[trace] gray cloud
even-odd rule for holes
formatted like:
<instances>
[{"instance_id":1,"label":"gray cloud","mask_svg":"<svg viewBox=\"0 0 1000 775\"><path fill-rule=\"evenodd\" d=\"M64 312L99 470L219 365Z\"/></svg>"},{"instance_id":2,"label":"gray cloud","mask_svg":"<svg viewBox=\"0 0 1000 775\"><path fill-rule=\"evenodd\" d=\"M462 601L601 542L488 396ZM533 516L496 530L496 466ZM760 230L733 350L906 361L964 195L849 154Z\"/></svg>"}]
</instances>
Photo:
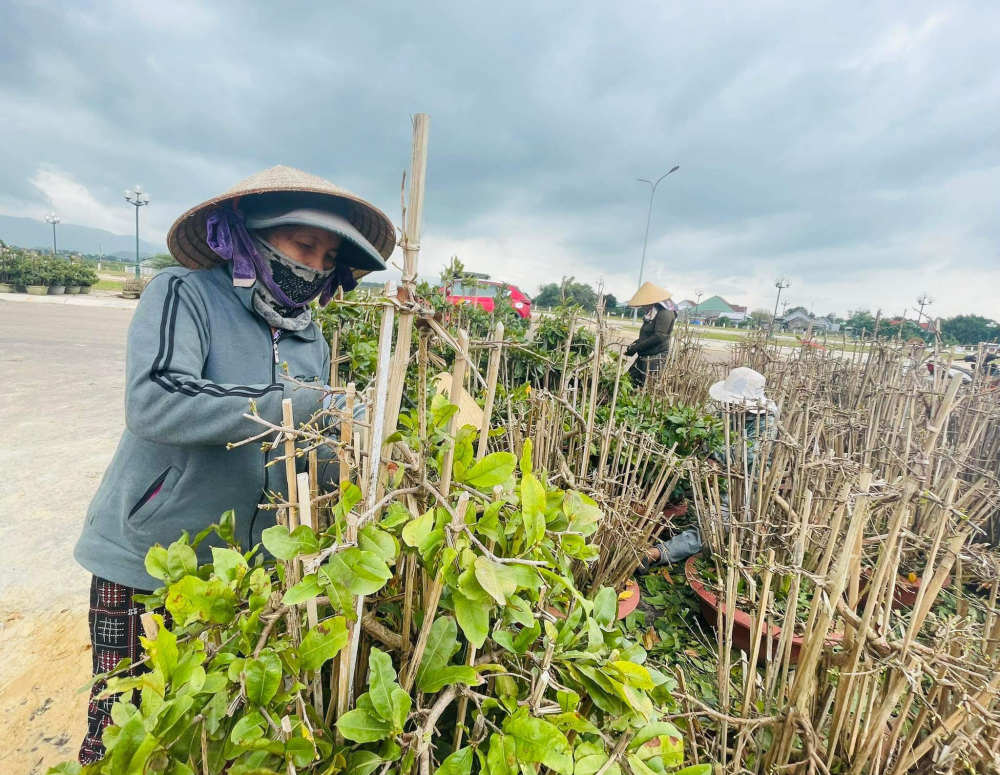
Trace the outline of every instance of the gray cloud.
<instances>
[{"instance_id":1,"label":"gray cloud","mask_svg":"<svg viewBox=\"0 0 1000 775\"><path fill-rule=\"evenodd\" d=\"M469 265L505 272L529 290L567 270L587 279L602 277L622 296L636 280L649 190L634 181L682 166L658 191L650 232L647 275L685 294L696 285L729 289L749 306L767 305L774 272L788 273L806 301L831 309L884 306L897 312L930 284L943 314L970 310L1000 317L1000 305L985 281L1000 281L995 210L1000 172L1000 83L995 75L1000 11L988 4L916 2L892 6L862 2L710 4L627 3L394 4L241 3L14 2L0 8L0 209L18 214L59 200L33 183L42 167L58 170L109 208L119 208L121 189L140 180L154 193L150 228L162 235L179 212L258 169L276 163L296 165L367 195L398 219L399 178L410 157L407 114L420 109L432 115L424 268L435 272L447 256L429 251L458 250Z\"/></svg>"}]
</instances>

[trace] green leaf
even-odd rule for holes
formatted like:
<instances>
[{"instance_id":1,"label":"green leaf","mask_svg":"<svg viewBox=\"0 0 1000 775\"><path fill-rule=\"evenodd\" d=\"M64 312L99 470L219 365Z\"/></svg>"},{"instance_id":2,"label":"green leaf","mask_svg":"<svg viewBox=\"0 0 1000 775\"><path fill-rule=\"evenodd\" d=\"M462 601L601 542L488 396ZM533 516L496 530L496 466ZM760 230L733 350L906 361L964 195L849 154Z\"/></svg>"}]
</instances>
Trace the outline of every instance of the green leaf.
<instances>
[{"instance_id":1,"label":"green leaf","mask_svg":"<svg viewBox=\"0 0 1000 775\"><path fill-rule=\"evenodd\" d=\"M359 743L367 743L374 742L384 739L390 735L392 731L388 722L383 721L364 709L359 708L348 712L339 718L336 725L338 730L346 739Z\"/></svg>"},{"instance_id":2,"label":"green leaf","mask_svg":"<svg viewBox=\"0 0 1000 775\"><path fill-rule=\"evenodd\" d=\"M265 720L261 713L257 711L252 711L238 720L233 727L229 737L230 741L236 745L241 745L243 740L248 742L263 736Z\"/></svg>"},{"instance_id":3,"label":"green leaf","mask_svg":"<svg viewBox=\"0 0 1000 775\"><path fill-rule=\"evenodd\" d=\"M80 764L76 762L64 762L50 768L45 775L80 775L82 768Z\"/></svg>"},{"instance_id":4,"label":"green leaf","mask_svg":"<svg viewBox=\"0 0 1000 775\"><path fill-rule=\"evenodd\" d=\"M509 452L497 452L486 456L465 472L464 482L479 489L489 489L506 481L512 474L517 464L515 456Z\"/></svg>"},{"instance_id":5,"label":"green leaf","mask_svg":"<svg viewBox=\"0 0 1000 775\"><path fill-rule=\"evenodd\" d=\"M471 600L458 590L452 590L452 596L458 623L469 642L477 648L482 647L488 635L491 604L481 601Z\"/></svg>"},{"instance_id":6,"label":"green leaf","mask_svg":"<svg viewBox=\"0 0 1000 775\"><path fill-rule=\"evenodd\" d=\"M392 574L385 562L376 554L353 547L332 555L322 569L332 584L341 584L356 595L370 595L380 590Z\"/></svg>"},{"instance_id":7,"label":"green leaf","mask_svg":"<svg viewBox=\"0 0 1000 775\"><path fill-rule=\"evenodd\" d=\"M700 764L683 768L683 769L677 771L672 775L712 775L712 766L709 764Z\"/></svg>"},{"instance_id":8,"label":"green leaf","mask_svg":"<svg viewBox=\"0 0 1000 775\"><path fill-rule=\"evenodd\" d=\"M607 587L602 587L594 599L594 605L593 616L605 631L609 629L614 625L617 614L617 596L613 588Z\"/></svg>"},{"instance_id":9,"label":"green leaf","mask_svg":"<svg viewBox=\"0 0 1000 775\"><path fill-rule=\"evenodd\" d=\"M359 548L365 551L370 552L380 557L385 563L390 564L394 562L399 552L399 546L395 537L389 533L370 523L359 532Z\"/></svg>"},{"instance_id":10,"label":"green leaf","mask_svg":"<svg viewBox=\"0 0 1000 775\"><path fill-rule=\"evenodd\" d=\"M533 474L533 462L532 458L533 454L533 444L531 439L526 439L522 447L522 451L519 464L522 475Z\"/></svg>"},{"instance_id":11,"label":"green leaf","mask_svg":"<svg viewBox=\"0 0 1000 775\"><path fill-rule=\"evenodd\" d=\"M570 755L570 746L564 734L556 727L543 719L531 717L509 718L503 730L514 739L516 755L520 762L541 763L562 775L573 775L573 761Z\"/></svg>"},{"instance_id":12,"label":"green leaf","mask_svg":"<svg viewBox=\"0 0 1000 775\"><path fill-rule=\"evenodd\" d=\"M514 775L518 772L515 745L514 741L510 736L493 733L490 737L490 743L487 755L487 764L489 771L489 775Z\"/></svg>"},{"instance_id":13,"label":"green leaf","mask_svg":"<svg viewBox=\"0 0 1000 775\"><path fill-rule=\"evenodd\" d=\"M373 646L369 659L369 694L375 712L381 720L389 722L393 717L393 689L399 688L396 682L396 674L390 655Z\"/></svg>"},{"instance_id":14,"label":"green leaf","mask_svg":"<svg viewBox=\"0 0 1000 775\"><path fill-rule=\"evenodd\" d=\"M155 640L150 640L142 637L141 642L155 669L159 671L165 681L169 681L172 677L178 663L179 653L174 633L164 626L163 618L158 613L152 616L158 625L157 636Z\"/></svg>"},{"instance_id":15,"label":"green leaf","mask_svg":"<svg viewBox=\"0 0 1000 775\"><path fill-rule=\"evenodd\" d=\"M304 768L312 762L316 755L316 748L313 742L302 737L292 737L285 743L284 750L284 755L286 760L290 760L297 768Z\"/></svg>"},{"instance_id":16,"label":"green leaf","mask_svg":"<svg viewBox=\"0 0 1000 775\"><path fill-rule=\"evenodd\" d=\"M334 513L337 520L342 521L346 520L346 516L361 499L362 494L358 486L348 482L342 482L340 486L340 492L341 496L334 508Z\"/></svg>"},{"instance_id":17,"label":"green leaf","mask_svg":"<svg viewBox=\"0 0 1000 775\"><path fill-rule=\"evenodd\" d=\"M246 569L247 563L242 554L231 549L215 547L211 547L213 562L213 567L215 575L227 582L231 583L238 580L238 568L242 567Z\"/></svg>"},{"instance_id":18,"label":"green leaf","mask_svg":"<svg viewBox=\"0 0 1000 775\"><path fill-rule=\"evenodd\" d=\"M299 525L290 534L286 526L280 525L275 525L264 530L262 534L262 541L266 549L275 557L286 561L292 559L300 554L311 554L318 551L319 545L316 535L308 525Z\"/></svg>"},{"instance_id":19,"label":"green leaf","mask_svg":"<svg viewBox=\"0 0 1000 775\"><path fill-rule=\"evenodd\" d=\"M247 700L255 706L266 706L277 693L282 675L281 660L273 651L263 650L258 659L247 659L244 668Z\"/></svg>"},{"instance_id":20,"label":"green leaf","mask_svg":"<svg viewBox=\"0 0 1000 775\"><path fill-rule=\"evenodd\" d=\"M495 562L484 556L478 556L475 561L475 575L481 586L499 605L504 605L508 596L514 594L517 588L517 583L505 566Z\"/></svg>"},{"instance_id":21,"label":"green leaf","mask_svg":"<svg viewBox=\"0 0 1000 775\"><path fill-rule=\"evenodd\" d=\"M391 700L392 704L392 709L391 720L395 731L402 731L404 727L412 705L412 699L409 694L399 686L395 686L392 690Z\"/></svg>"},{"instance_id":22,"label":"green leaf","mask_svg":"<svg viewBox=\"0 0 1000 775\"><path fill-rule=\"evenodd\" d=\"M384 529L388 530L399 526L410 520L411 515L408 509L402 504L397 501L395 501L389 505L386 515L382 519L379 524Z\"/></svg>"},{"instance_id":23,"label":"green leaf","mask_svg":"<svg viewBox=\"0 0 1000 775\"><path fill-rule=\"evenodd\" d=\"M221 515L218 528L218 533L221 538L229 544L237 544L235 535L236 523L235 510L228 510Z\"/></svg>"},{"instance_id":24,"label":"green leaf","mask_svg":"<svg viewBox=\"0 0 1000 775\"><path fill-rule=\"evenodd\" d=\"M458 683L474 686L481 682L477 672L474 667L463 665L452 665L427 671L424 676L422 684L417 685L421 690L430 693L435 693L447 686Z\"/></svg>"},{"instance_id":25,"label":"green leaf","mask_svg":"<svg viewBox=\"0 0 1000 775\"><path fill-rule=\"evenodd\" d=\"M177 580L183 576L193 574L197 572L197 557L195 552L187 543L174 542L167 551L167 569L169 577Z\"/></svg>"},{"instance_id":26,"label":"green leaf","mask_svg":"<svg viewBox=\"0 0 1000 775\"><path fill-rule=\"evenodd\" d=\"M433 510L429 510L428 512L410 521L403 527L402 534L403 541L412 548L417 548L421 545L433 528L434 524L434 517Z\"/></svg>"},{"instance_id":27,"label":"green leaf","mask_svg":"<svg viewBox=\"0 0 1000 775\"><path fill-rule=\"evenodd\" d=\"M675 725L666 721L662 721L649 724L642 728L629 743L629 750L635 750L645 743L654 738L662 736L671 737L677 740L682 740L682 735Z\"/></svg>"},{"instance_id":28,"label":"green leaf","mask_svg":"<svg viewBox=\"0 0 1000 775\"><path fill-rule=\"evenodd\" d=\"M627 661L614 661L609 664L620 676L623 681L631 686L647 691L651 691L655 686L646 667Z\"/></svg>"},{"instance_id":29,"label":"green leaf","mask_svg":"<svg viewBox=\"0 0 1000 775\"><path fill-rule=\"evenodd\" d=\"M316 574L309 574L297 584L284 593L281 603L287 605L296 605L318 596L322 590L319 580Z\"/></svg>"},{"instance_id":30,"label":"green leaf","mask_svg":"<svg viewBox=\"0 0 1000 775\"><path fill-rule=\"evenodd\" d=\"M659 775L648 766L635 754L628 754L627 760L634 775Z\"/></svg>"},{"instance_id":31,"label":"green leaf","mask_svg":"<svg viewBox=\"0 0 1000 775\"><path fill-rule=\"evenodd\" d=\"M539 589L544 583L542 577L534 567L518 564L505 565L509 574L513 578L519 588Z\"/></svg>"},{"instance_id":32,"label":"green leaf","mask_svg":"<svg viewBox=\"0 0 1000 775\"><path fill-rule=\"evenodd\" d=\"M161 546L157 545L150 548L147 552L145 559L145 568L148 574L153 577L160 580L167 580L170 576L168 568L168 553L166 549Z\"/></svg>"},{"instance_id":33,"label":"green leaf","mask_svg":"<svg viewBox=\"0 0 1000 775\"><path fill-rule=\"evenodd\" d=\"M521 502L526 535L526 542L529 547L537 543L544 536L546 499L544 487L533 474L524 474L521 483Z\"/></svg>"},{"instance_id":34,"label":"green leaf","mask_svg":"<svg viewBox=\"0 0 1000 775\"><path fill-rule=\"evenodd\" d=\"M436 772L442 775L470 775L473 758L473 748L466 746L449 755L440 765Z\"/></svg>"},{"instance_id":35,"label":"green leaf","mask_svg":"<svg viewBox=\"0 0 1000 775\"><path fill-rule=\"evenodd\" d=\"M168 587L165 603L166 608L174 618L175 623L185 625L193 621L220 624L228 624L235 616L235 595L226 582L218 578L213 578L208 581L189 574Z\"/></svg>"},{"instance_id":36,"label":"green leaf","mask_svg":"<svg viewBox=\"0 0 1000 775\"><path fill-rule=\"evenodd\" d=\"M482 516L478 521L475 527L476 532L494 541L499 541L501 532L499 521L499 514L505 502L501 500L492 502L485 508Z\"/></svg>"},{"instance_id":37,"label":"green leaf","mask_svg":"<svg viewBox=\"0 0 1000 775\"><path fill-rule=\"evenodd\" d=\"M384 763L384 760L374 752L362 750L358 750L349 754L347 758L347 765L343 775L370 775ZM330 770L330 772L336 772L336 770Z\"/></svg>"},{"instance_id":38,"label":"green leaf","mask_svg":"<svg viewBox=\"0 0 1000 775\"><path fill-rule=\"evenodd\" d=\"M436 618L432 625L425 650L416 674L416 685L422 691L431 691L424 686L429 672L439 670L447 665L459 647L456 620L448 615Z\"/></svg>"},{"instance_id":39,"label":"green leaf","mask_svg":"<svg viewBox=\"0 0 1000 775\"><path fill-rule=\"evenodd\" d=\"M327 661L333 658L346 644L348 640L348 635L344 616L338 616L319 623L307 632L297 650L301 668L307 670L317 670Z\"/></svg>"}]
</instances>

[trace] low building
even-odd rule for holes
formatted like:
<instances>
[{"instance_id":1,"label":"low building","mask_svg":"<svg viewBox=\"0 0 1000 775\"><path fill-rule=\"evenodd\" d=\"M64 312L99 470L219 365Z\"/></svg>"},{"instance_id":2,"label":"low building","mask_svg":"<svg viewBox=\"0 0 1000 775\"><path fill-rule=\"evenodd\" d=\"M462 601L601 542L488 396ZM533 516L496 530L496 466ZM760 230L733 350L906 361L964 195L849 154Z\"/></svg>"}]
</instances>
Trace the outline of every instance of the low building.
<instances>
[{"instance_id":1,"label":"low building","mask_svg":"<svg viewBox=\"0 0 1000 775\"><path fill-rule=\"evenodd\" d=\"M708 325L712 325L720 319L724 318L733 323L739 323L748 317L747 308L743 306L731 304L722 297L715 295L699 303L692 305L687 311L687 315L692 322Z\"/></svg>"},{"instance_id":2,"label":"low building","mask_svg":"<svg viewBox=\"0 0 1000 775\"><path fill-rule=\"evenodd\" d=\"M801 310L797 310L777 320L775 325L782 330L798 333L805 333L811 329L815 334L824 331L831 333L839 332L841 325L824 316L818 317L813 317Z\"/></svg>"}]
</instances>

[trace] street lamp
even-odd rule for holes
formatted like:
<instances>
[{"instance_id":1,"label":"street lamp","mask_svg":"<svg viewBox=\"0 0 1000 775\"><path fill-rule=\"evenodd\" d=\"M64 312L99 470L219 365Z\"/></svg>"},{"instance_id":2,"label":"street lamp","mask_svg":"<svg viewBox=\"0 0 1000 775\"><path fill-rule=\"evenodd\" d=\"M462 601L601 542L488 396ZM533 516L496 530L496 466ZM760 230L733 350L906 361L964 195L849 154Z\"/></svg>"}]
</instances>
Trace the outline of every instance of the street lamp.
<instances>
[{"instance_id":1,"label":"street lamp","mask_svg":"<svg viewBox=\"0 0 1000 775\"><path fill-rule=\"evenodd\" d=\"M49 215L45 216L45 221L52 225L53 237L53 257L55 257L57 253L56 226L61 222L61 218L52 211Z\"/></svg>"},{"instance_id":2,"label":"street lamp","mask_svg":"<svg viewBox=\"0 0 1000 775\"><path fill-rule=\"evenodd\" d=\"M644 240L638 287L642 287L646 250L654 195L657 187L662 180L670 174L678 170L680 165L677 165L659 178L655 183L645 179L636 179L640 182L645 182L651 186L651 193ZM634 319L637 314L637 310L634 311Z\"/></svg>"},{"instance_id":3,"label":"street lamp","mask_svg":"<svg viewBox=\"0 0 1000 775\"><path fill-rule=\"evenodd\" d=\"M149 194L142 191L142 187L136 183L134 190L127 189L124 193L126 201L135 207L136 237L136 257L135 276L137 279L140 275L139 236L139 209L150 204L150 198Z\"/></svg>"},{"instance_id":4,"label":"street lamp","mask_svg":"<svg viewBox=\"0 0 1000 775\"><path fill-rule=\"evenodd\" d=\"M915 299L920 306L918 321L918 325L923 316L924 308L934 303L935 299L926 292L923 292Z\"/></svg>"},{"instance_id":5,"label":"street lamp","mask_svg":"<svg viewBox=\"0 0 1000 775\"><path fill-rule=\"evenodd\" d=\"M778 290L774 311L769 330L769 339L773 334L774 324L782 290L790 286L790 283L784 275L780 275L775 282L775 286Z\"/></svg>"}]
</instances>

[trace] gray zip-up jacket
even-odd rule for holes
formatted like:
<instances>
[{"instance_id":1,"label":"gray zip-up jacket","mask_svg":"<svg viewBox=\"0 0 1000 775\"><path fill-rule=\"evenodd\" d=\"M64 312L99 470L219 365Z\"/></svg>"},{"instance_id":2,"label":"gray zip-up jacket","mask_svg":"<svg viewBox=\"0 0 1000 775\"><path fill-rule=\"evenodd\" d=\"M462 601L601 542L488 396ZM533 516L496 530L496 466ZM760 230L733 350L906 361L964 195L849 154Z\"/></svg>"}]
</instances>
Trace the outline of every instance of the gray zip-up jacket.
<instances>
[{"instance_id":1,"label":"gray zip-up jacket","mask_svg":"<svg viewBox=\"0 0 1000 775\"><path fill-rule=\"evenodd\" d=\"M253 400L262 419L280 424L283 398L292 398L296 423L304 421L320 406L322 391L298 388L280 376L285 373L300 380L327 383L331 353L315 322L301 332L282 331L276 342L268 324L252 309L252 288L234 288L228 264L209 270L167 269L154 277L142 295L128 332L125 399L126 429L90 507L74 554L79 564L98 577L143 590L153 590L161 584L145 572L144 559L148 549L157 543L167 546L187 530L192 537L228 510L235 510L238 539L245 550L259 542L262 530L275 523L275 511L257 509L267 491L287 492L283 462L266 468L259 441L227 450L226 445L261 433L265 427L243 417ZM199 547L199 561L210 561L210 539Z\"/></svg>"}]
</instances>

